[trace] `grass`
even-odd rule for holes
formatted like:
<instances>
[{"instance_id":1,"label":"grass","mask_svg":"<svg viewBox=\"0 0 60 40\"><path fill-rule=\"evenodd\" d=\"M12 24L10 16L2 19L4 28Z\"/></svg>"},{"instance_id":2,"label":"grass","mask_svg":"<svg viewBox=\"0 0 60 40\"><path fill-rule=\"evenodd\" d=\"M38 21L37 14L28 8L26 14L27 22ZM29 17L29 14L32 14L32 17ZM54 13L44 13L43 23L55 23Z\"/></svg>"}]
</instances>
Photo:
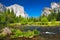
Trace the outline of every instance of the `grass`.
<instances>
[{"instance_id":1,"label":"grass","mask_svg":"<svg viewBox=\"0 0 60 40\"><path fill-rule=\"evenodd\" d=\"M60 26L60 21L55 21L57 22L48 22L48 23L44 25L45 24L41 24L41 22L27 22L29 23L24 25L28 26L40 26L44 27L47 26L45 27L49 26L47 27L56 26ZM21 23L13 23L8 25L14 27L16 25L22 26L21 25Z\"/></svg>"}]
</instances>

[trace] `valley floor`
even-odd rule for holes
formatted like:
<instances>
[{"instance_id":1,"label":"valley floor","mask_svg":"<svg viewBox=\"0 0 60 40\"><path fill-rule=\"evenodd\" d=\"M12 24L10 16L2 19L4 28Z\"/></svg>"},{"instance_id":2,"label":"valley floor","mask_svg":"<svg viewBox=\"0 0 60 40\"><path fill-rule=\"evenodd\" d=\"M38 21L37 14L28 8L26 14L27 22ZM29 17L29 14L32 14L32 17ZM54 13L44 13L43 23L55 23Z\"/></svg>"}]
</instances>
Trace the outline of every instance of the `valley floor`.
<instances>
[{"instance_id":1,"label":"valley floor","mask_svg":"<svg viewBox=\"0 0 60 40\"><path fill-rule=\"evenodd\" d=\"M49 27L54 26L52 27L56 26L54 27L59 26L60 26L60 21L55 21L57 22L49 22L45 23L37 22L28 22L27 24L15 23L7 24L10 26L20 25L29 26L40 26L45 27Z\"/></svg>"}]
</instances>

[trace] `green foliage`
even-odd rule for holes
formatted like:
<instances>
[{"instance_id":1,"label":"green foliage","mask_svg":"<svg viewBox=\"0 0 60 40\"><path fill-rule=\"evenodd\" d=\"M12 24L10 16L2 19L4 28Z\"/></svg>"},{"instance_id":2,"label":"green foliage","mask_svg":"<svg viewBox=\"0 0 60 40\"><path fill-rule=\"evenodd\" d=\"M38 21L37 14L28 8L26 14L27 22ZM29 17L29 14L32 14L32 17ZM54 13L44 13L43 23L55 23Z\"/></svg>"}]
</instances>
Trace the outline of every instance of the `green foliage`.
<instances>
[{"instance_id":1,"label":"green foliage","mask_svg":"<svg viewBox=\"0 0 60 40\"><path fill-rule=\"evenodd\" d=\"M60 12L58 12L57 15L56 19L58 20L56 21L60 21Z\"/></svg>"},{"instance_id":2,"label":"green foliage","mask_svg":"<svg viewBox=\"0 0 60 40\"><path fill-rule=\"evenodd\" d=\"M29 22L28 21L27 19L23 19L20 23L23 25L25 25Z\"/></svg>"},{"instance_id":3,"label":"green foliage","mask_svg":"<svg viewBox=\"0 0 60 40\"><path fill-rule=\"evenodd\" d=\"M39 35L39 32L37 30L31 31L29 30L25 32L23 30L23 32L17 29L13 29L12 31L14 35L11 35L11 38L23 37L24 36L25 37L29 37L30 38L34 36L35 35Z\"/></svg>"},{"instance_id":4,"label":"green foliage","mask_svg":"<svg viewBox=\"0 0 60 40\"><path fill-rule=\"evenodd\" d=\"M56 19L55 18L51 20L51 24L55 24L56 23Z\"/></svg>"},{"instance_id":5,"label":"green foliage","mask_svg":"<svg viewBox=\"0 0 60 40\"><path fill-rule=\"evenodd\" d=\"M23 32L18 29L13 29L12 32L14 35L11 35L11 38L23 37Z\"/></svg>"},{"instance_id":6,"label":"green foliage","mask_svg":"<svg viewBox=\"0 0 60 40\"><path fill-rule=\"evenodd\" d=\"M6 35L5 34L1 34L0 32L0 38L6 37Z\"/></svg>"},{"instance_id":7,"label":"green foliage","mask_svg":"<svg viewBox=\"0 0 60 40\"><path fill-rule=\"evenodd\" d=\"M11 29L12 34L16 34L15 33L17 29Z\"/></svg>"},{"instance_id":8,"label":"green foliage","mask_svg":"<svg viewBox=\"0 0 60 40\"><path fill-rule=\"evenodd\" d=\"M57 14L54 12L50 12L52 13L48 15L48 21L50 21L55 18L56 18Z\"/></svg>"},{"instance_id":9,"label":"green foliage","mask_svg":"<svg viewBox=\"0 0 60 40\"><path fill-rule=\"evenodd\" d=\"M35 30L34 29L34 34L37 35L39 35L39 31Z\"/></svg>"},{"instance_id":10,"label":"green foliage","mask_svg":"<svg viewBox=\"0 0 60 40\"><path fill-rule=\"evenodd\" d=\"M27 33L23 36L28 37L33 37L34 36L34 32L32 31L27 31L29 32L25 32Z\"/></svg>"},{"instance_id":11,"label":"green foliage","mask_svg":"<svg viewBox=\"0 0 60 40\"><path fill-rule=\"evenodd\" d=\"M15 35L19 37L19 36L23 36L21 31L20 30L16 30Z\"/></svg>"},{"instance_id":12,"label":"green foliage","mask_svg":"<svg viewBox=\"0 0 60 40\"><path fill-rule=\"evenodd\" d=\"M1 13L0 18L0 26L2 24L6 25L10 23L14 23L15 21L16 16L15 15L12 9L11 13L9 9L7 10L4 11L6 12L1 12L0 15Z\"/></svg>"},{"instance_id":13,"label":"green foliage","mask_svg":"<svg viewBox=\"0 0 60 40\"><path fill-rule=\"evenodd\" d=\"M48 24L48 19L46 17L42 17L44 18L41 18L41 23L44 25Z\"/></svg>"},{"instance_id":14,"label":"green foliage","mask_svg":"<svg viewBox=\"0 0 60 40\"><path fill-rule=\"evenodd\" d=\"M15 23L20 23L22 25L27 25L25 24L33 25L37 24L34 22L41 22L41 25L47 25L49 21L50 23L53 19L54 20L55 17L56 21L60 21L60 17L59 19L60 15L60 11L57 13L54 12L54 10L51 10L51 14L50 14L47 16L43 15L37 18L34 17L24 18L20 15L21 16L17 17L16 14L14 14L13 8L11 12L10 12L9 8L8 10L5 10L5 12L0 12L0 27L1 25L6 26L4 25L8 26L8 24ZM39 25L40 25L40 24L39 23Z\"/></svg>"},{"instance_id":15,"label":"green foliage","mask_svg":"<svg viewBox=\"0 0 60 40\"><path fill-rule=\"evenodd\" d=\"M2 40L7 36L6 33L2 32L0 34L0 40L2 39Z\"/></svg>"}]
</instances>

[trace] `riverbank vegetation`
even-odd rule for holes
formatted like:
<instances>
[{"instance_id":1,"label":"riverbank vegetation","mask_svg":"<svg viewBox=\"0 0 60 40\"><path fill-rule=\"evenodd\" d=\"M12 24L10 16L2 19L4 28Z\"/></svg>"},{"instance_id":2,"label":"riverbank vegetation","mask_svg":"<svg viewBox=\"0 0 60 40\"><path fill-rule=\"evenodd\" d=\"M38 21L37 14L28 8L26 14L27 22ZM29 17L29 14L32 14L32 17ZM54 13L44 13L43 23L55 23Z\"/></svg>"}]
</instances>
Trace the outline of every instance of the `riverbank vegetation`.
<instances>
[{"instance_id":1,"label":"riverbank vegetation","mask_svg":"<svg viewBox=\"0 0 60 40\"><path fill-rule=\"evenodd\" d=\"M49 26L60 26L60 17L59 19L60 15L60 12L56 13L54 12L50 12L52 13L47 16L44 15L44 14L37 18L33 17L29 17L25 18L21 16L18 17L15 15L13 10L12 9L11 13L9 9L4 12L0 12L0 26L4 26L13 25L31 25L44 26L44 25Z\"/></svg>"},{"instance_id":2,"label":"riverbank vegetation","mask_svg":"<svg viewBox=\"0 0 60 40\"><path fill-rule=\"evenodd\" d=\"M35 36L39 35L40 34L39 31L35 30L31 31L31 30L26 31L22 31L19 29L15 29L11 28L13 29L6 27L5 28L4 27L0 33L0 40L3 40L3 38L7 37L7 36L12 39L18 38L19 37L32 38ZM4 38L4 40L5 40L5 39Z\"/></svg>"},{"instance_id":3,"label":"riverbank vegetation","mask_svg":"<svg viewBox=\"0 0 60 40\"><path fill-rule=\"evenodd\" d=\"M59 40L60 39L60 35L58 34L52 35L48 35L42 34L41 36L41 32L36 30L30 31L32 30L23 31L19 29L15 29L6 27L1 30L0 31L0 40Z\"/></svg>"}]
</instances>

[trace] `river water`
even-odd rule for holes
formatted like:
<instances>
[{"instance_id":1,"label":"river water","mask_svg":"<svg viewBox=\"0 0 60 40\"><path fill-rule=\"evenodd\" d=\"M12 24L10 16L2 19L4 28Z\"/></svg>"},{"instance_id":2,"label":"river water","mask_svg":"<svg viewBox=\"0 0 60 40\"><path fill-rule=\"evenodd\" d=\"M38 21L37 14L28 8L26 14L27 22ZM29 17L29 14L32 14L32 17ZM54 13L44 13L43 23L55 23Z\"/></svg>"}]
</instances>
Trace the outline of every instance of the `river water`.
<instances>
[{"instance_id":1,"label":"river water","mask_svg":"<svg viewBox=\"0 0 60 40\"><path fill-rule=\"evenodd\" d=\"M17 29L21 29L19 30L24 31L32 30L30 31L37 30L40 32L40 35L37 36L33 38L30 39L28 38L23 39L25 38L18 38L14 40L20 39L18 40L22 39L20 40L60 40L60 27L59 26L55 27L51 26L53 27L47 27L35 26L21 26Z\"/></svg>"},{"instance_id":2,"label":"river water","mask_svg":"<svg viewBox=\"0 0 60 40\"><path fill-rule=\"evenodd\" d=\"M25 31L32 30L30 31L34 30L38 30L40 33L45 32L47 33L48 31L49 33L52 32L50 33L60 34L60 27L45 27L33 26L23 26L25 27L20 27L20 30Z\"/></svg>"}]
</instances>

